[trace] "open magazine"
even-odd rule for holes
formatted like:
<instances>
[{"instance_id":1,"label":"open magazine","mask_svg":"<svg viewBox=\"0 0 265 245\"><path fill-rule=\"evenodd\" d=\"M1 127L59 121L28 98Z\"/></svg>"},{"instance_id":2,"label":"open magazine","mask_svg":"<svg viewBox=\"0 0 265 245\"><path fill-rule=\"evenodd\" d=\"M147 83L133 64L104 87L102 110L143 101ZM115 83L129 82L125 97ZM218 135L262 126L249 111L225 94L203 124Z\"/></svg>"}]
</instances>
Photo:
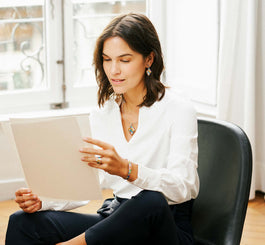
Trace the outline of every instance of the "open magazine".
<instances>
[{"instance_id":1,"label":"open magazine","mask_svg":"<svg viewBox=\"0 0 265 245\"><path fill-rule=\"evenodd\" d=\"M82 140L82 136L90 136L89 116L66 116L68 117L25 119L10 119L10 125L12 130L13 136L28 187L39 196L46 199L54 199L80 201L81 200L93 200L102 198L97 169L92 168L81 161L82 153L78 152L80 148L85 146L86 143Z\"/></svg>"}]
</instances>

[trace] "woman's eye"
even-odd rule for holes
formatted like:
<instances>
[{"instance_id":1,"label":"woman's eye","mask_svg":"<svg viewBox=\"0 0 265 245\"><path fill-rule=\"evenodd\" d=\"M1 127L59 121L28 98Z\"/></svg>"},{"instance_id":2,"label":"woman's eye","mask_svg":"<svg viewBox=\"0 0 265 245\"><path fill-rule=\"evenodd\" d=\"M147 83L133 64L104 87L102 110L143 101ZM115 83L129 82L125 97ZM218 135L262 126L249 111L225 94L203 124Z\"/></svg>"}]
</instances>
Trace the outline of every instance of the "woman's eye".
<instances>
[{"instance_id":1,"label":"woman's eye","mask_svg":"<svg viewBox=\"0 0 265 245\"><path fill-rule=\"evenodd\" d=\"M103 61L111 61L111 59L105 58L103 58Z\"/></svg>"},{"instance_id":2,"label":"woman's eye","mask_svg":"<svg viewBox=\"0 0 265 245\"><path fill-rule=\"evenodd\" d=\"M128 60L121 60L121 62L128 63L130 61Z\"/></svg>"}]
</instances>

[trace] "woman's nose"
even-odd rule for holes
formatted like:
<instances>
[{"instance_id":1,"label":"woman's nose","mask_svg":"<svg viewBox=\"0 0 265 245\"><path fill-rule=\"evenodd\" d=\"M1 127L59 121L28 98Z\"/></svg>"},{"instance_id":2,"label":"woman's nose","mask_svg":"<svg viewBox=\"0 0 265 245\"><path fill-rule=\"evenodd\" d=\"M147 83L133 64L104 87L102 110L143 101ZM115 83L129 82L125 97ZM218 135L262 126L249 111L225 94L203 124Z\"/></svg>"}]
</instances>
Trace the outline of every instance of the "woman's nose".
<instances>
[{"instance_id":1,"label":"woman's nose","mask_svg":"<svg viewBox=\"0 0 265 245\"><path fill-rule=\"evenodd\" d=\"M120 67L118 63L116 62L112 62L111 69L111 73L114 74L118 74L122 71L120 71Z\"/></svg>"}]
</instances>

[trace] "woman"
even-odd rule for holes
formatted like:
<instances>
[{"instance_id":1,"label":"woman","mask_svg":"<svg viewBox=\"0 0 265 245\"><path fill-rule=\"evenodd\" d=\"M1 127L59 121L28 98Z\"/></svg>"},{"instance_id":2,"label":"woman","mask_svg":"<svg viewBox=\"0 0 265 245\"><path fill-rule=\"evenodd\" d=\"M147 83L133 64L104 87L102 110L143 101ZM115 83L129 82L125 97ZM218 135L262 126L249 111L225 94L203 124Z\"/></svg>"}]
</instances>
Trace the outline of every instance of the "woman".
<instances>
[{"instance_id":1,"label":"woman","mask_svg":"<svg viewBox=\"0 0 265 245\"><path fill-rule=\"evenodd\" d=\"M199 183L197 172L197 125L196 114L191 105L160 82L160 76L164 68L162 54L159 39L151 22L143 15L133 13L116 17L105 29L97 41L94 57L95 73L99 87L98 94L99 109L90 113L90 118L93 138L87 138L83 140L97 147L91 148L87 147L79 150L84 154L82 161L90 166L98 169L102 175L102 185L112 188L114 192L114 199L107 199L97 214L89 215L67 212L62 212L87 203L65 203L43 202L28 189L21 189L16 192L16 201L23 210L13 214L10 218L7 234L6 244L113 244L165 244L169 245L186 244L193 244L191 221L191 214L193 199L198 195Z\"/></svg>"}]
</instances>

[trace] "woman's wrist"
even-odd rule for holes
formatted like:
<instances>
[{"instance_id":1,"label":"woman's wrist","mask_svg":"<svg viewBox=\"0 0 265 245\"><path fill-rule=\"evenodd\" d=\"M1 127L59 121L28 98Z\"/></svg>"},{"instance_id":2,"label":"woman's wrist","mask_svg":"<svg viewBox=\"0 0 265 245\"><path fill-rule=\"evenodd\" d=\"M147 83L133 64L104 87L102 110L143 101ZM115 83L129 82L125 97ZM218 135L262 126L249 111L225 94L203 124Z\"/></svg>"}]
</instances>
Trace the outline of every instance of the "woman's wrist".
<instances>
[{"instance_id":1,"label":"woman's wrist","mask_svg":"<svg viewBox=\"0 0 265 245\"><path fill-rule=\"evenodd\" d=\"M128 180L129 181L131 182L136 180L138 177L138 164L132 163L132 170L130 176Z\"/></svg>"},{"instance_id":2,"label":"woman's wrist","mask_svg":"<svg viewBox=\"0 0 265 245\"><path fill-rule=\"evenodd\" d=\"M127 175L125 179L128 180L129 180L132 170L132 162L128 161L128 170Z\"/></svg>"},{"instance_id":3,"label":"woman's wrist","mask_svg":"<svg viewBox=\"0 0 265 245\"><path fill-rule=\"evenodd\" d=\"M123 176L125 177L122 177L126 180L130 181L131 182L137 179L138 173L138 165L127 160L126 161L126 165Z\"/></svg>"}]
</instances>

